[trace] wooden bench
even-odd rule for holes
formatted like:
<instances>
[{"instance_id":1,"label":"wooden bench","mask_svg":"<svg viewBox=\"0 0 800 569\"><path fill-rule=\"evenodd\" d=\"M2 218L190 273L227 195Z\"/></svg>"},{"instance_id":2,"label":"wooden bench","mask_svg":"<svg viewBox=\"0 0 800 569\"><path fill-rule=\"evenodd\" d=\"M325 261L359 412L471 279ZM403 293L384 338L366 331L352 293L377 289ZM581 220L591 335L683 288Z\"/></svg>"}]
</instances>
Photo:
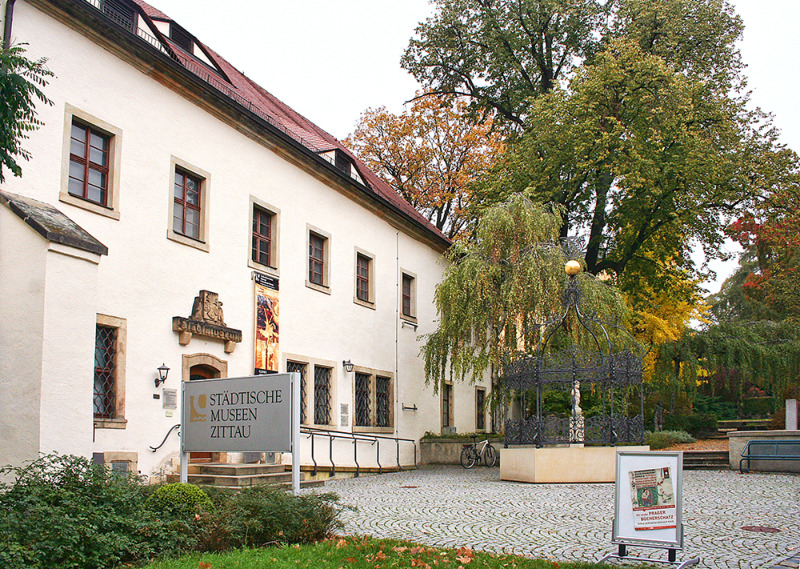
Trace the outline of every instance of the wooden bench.
<instances>
[{"instance_id":1,"label":"wooden bench","mask_svg":"<svg viewBox=\"0 0 800 569\"><path fill-rule=\"evenodd\" d=\"M747 472L750 470L750 460L791 461L800 461L800 440L775 440L771 441L761 440L749 440L741 453L740 466L740 472L744 473L743 464L746 460L748 464Z\"/></svg>"}]
</instances>

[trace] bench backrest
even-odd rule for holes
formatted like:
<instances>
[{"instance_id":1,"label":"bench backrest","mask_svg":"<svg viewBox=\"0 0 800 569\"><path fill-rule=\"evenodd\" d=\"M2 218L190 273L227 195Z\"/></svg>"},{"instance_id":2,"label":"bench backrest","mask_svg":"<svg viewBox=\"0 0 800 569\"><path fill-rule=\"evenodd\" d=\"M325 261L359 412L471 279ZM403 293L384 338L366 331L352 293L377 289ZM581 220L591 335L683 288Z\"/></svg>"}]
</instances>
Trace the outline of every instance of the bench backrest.
<instances>
[{"instance_id":1,"label":"bench backrest","mask_svg":"<svg viewBox=\"0 0 800 569\"><path fill-rule=\"evenodd\" d=\"M764 456L795 456L800 458L800 440L757 441L751 439L742 451L742 457L750 454Z\"/></svg>"}]
</instances>

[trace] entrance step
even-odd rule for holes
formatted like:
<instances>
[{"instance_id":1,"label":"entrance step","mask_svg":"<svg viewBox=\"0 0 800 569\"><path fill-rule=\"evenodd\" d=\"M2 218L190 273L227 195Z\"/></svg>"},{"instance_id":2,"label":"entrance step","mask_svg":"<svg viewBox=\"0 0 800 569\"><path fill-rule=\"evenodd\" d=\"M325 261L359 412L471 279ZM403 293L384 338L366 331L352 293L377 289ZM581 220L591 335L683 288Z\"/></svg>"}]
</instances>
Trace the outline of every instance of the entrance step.
<instances>
[{"instance_id":1,"label":"entrance step","mask_svg":"<svg viewBox=\"0 0 800 569\"><path fill-rule=\"evenodd\" d=\"M314 465L300 465L301 472L307 480L315 480L322 481L334 478L352 478L357 476L361 476L383 474L404 471L417 470L416 466L411 465L399 467L396 465L383 467L379 469L378 467L358 467L350 465L338 465L334 467L330 465L320 465L316 467L316 474ZM290 470L291 466L287 464L286 469Z\"/></svg>"},{"instance_id":2,"label":"entrance step","mask_svg":"<svg viewBox=\"0 0 800 569\"><path fill-rule=\"evenodd\" d=\"M256 485L267 484L281 486L291 486L291 472L287 472L284 465L203 463L189 465L188 482L201 486L212 486L233 489L238 489ZM310 480L301 482L301 487L321 486L323 481Z\"/></svg>"},{"instance_id":3,"label":"entrance step","mask_svg":"<svg viewBox=\"0 0 800 569\"><path fill-rule=\"evenodd\" d=\"M688 451L683 451L683 470L725 470L729 469L729 455L728 451L715 451L692 450Z\"/></svg>"}]
</instances>

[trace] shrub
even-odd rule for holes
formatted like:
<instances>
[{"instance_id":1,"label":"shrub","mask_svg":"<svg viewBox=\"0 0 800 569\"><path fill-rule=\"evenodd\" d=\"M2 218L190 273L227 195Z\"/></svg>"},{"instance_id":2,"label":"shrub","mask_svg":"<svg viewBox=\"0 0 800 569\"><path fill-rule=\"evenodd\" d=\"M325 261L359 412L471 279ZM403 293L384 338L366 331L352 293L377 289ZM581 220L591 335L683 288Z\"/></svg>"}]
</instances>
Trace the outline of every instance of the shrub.
<instances>
[{"instance_id":1,"label":"shrub","mask_svg":"<svg viewBox=\"0 0 800 569\"><path fill-rule=\"evenodd\" d=\"M7 569L26 568L94 568L114 566L124 561L148 558L156 552L142 532L148 525L148 519L144 515L144 499L139 481L131 476L114 473L81 457L48 455L21 467L0 469L0 478L15 478L14 484L0 486L0 565Z\"/></svg>"},{"instance_id":2,"label":"shrub","mask_svg":"<svg viewBox=\"0 0 800 569\"><path fill-rule=\"evenodd\" d=\"M697 440L685 431L659 431L657 432L645 431L645 444L648 444L652 450L657 450L666 448L681 443L691 443Z\"/></svg>"},{"instance_id":3,"label":"shrub","mask_svg":"<svg viewBox=\"0 0 800 569\"><path fill-rule=\"evenodd\" d=\"M207 550L220 550L235 547L260 546L269 543L309 543L323 539L335 529L342 527L338 517L344 508L338 504L338 497L333 494L295 496L279 488L261 485L249 487L221 501L213 512L208 512L200 518L202 530L200 548Z\"/></svg>"},{"instance_id":4,"label":"shrub","mask_svg":"<svg viewBox=\"0 0 800 569\"><path fill-rule=\"evenodd\" d=\"M199 511L209 510L212 506L209 496L198 487L192 484L180 483L171 483L159 487L146 499L146 506L156 514L165 514L180 518L189 518Z\"/></svg>"},{"instance_id":5,"label":"shrub","mask_svg":"<svg viewBox=\"0 0 800 569\"><path fill-rule=\"evenodd\" d=\"M687 414L675 414L665 417L664 425L667 430L681 430L686 431L696 437L703 434L716 432L718 429L718 419L716 415L712 413L695 412Z\"/></svg>"}]
</instances>

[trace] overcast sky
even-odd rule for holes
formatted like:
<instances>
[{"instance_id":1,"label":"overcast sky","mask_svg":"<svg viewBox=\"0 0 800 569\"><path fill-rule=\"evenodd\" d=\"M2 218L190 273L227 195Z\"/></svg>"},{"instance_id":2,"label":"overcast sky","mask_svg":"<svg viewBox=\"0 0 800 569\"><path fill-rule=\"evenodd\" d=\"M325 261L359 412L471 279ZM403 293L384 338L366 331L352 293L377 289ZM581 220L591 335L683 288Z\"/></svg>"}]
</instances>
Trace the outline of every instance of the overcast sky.
<instances>
[{"instance_id":1,"label":"overcast sky","mask_svg":"<svg viewBox=\"0 0 800 569\"><path fill-rule=\"evenodd\" d=\"M148 0L247 75L287 104L338 138L343 139L351 132L365 108L384 106L397 113L419 87L413 78L400 67L399 61L418 23L433 13L427 0L236 0ZM746 25L741 49L754 103L775 116L775 122L782 132L782 141L800 152L800 107L797 103L800 81L796 59L800 51L800 0L732 0ZM708 288L717 291L721 282L736 266L732 263L718 267L719 279Z\"/></svg>"}]
</instances>

